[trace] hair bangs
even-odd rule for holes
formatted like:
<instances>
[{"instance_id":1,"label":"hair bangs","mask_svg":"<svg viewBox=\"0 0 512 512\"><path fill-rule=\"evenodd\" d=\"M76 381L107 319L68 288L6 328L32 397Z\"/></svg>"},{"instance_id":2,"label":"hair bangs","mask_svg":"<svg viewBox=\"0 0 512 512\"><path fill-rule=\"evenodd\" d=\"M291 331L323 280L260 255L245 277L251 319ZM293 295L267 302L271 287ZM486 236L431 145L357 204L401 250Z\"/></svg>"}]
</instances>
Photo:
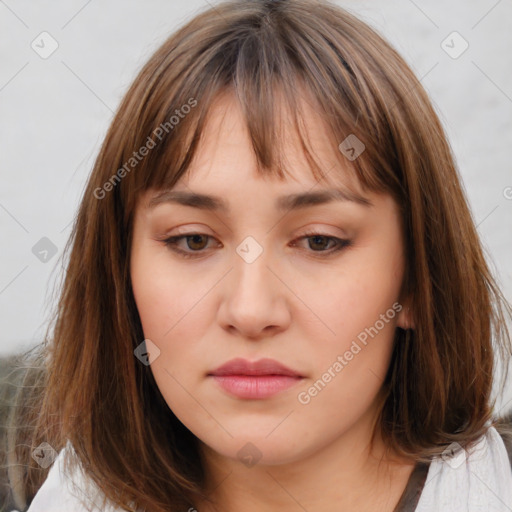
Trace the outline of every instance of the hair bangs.
<instances>
[{"instance_id":1,"label":"hair bangs","mask_svg":"<svg viewBox=\"0 0 512 512\"><path fill-rule=\"evenodd\" d=\"M295 27L280 19L278 9L262 17L259 11L237 23L233 31L238 32L236 37L224 27L206 38L195 37L189 44L179 40L165 56L160 50L141 73L148 75L150 86L144 93L144 103L133 106L138 123L130 122L136 129L130 151L126 151L121 160L135 164L134 173L121 185L126 212L133 212L138 196L148 189L171 189L190 168L207 125L210 110L221 95L233 94L242 109L259 174L274 174L282 180L290 168L283 150L284 140L292 125L298 141L315 179L319 181L330 175L337 176L332 163L327 165L316 158L307 134L308 130L301 113L305 104L322 120L333 149L333 155L342 168L352 170L363 189L393 193L398 198L400 187L395 172L394 155L383 154L382 147L394 147L384 120L369 110L378 111L372 92L363 75L344 53L350 53L340 46L339 34L332 34L329 40L320 42L298 35ZM135 162L133 154L146 145L152 147L141 162ZM353 141L359 145L355 159Z\"/></svg>"}]
</instances>

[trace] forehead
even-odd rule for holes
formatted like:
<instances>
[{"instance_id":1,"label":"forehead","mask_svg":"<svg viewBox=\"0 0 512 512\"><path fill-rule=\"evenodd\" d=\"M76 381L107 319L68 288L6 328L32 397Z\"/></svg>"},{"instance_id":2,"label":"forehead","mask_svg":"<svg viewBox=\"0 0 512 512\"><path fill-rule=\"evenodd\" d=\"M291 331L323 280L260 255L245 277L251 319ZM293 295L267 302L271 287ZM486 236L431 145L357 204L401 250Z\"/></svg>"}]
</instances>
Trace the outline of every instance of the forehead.
<instances>
[{"instance_id":1,"label":"forehead","mask_svg":"<svg viewBox=\"0 0 512 512\"><path fill-rule=\"evenodd\" d=\"M299 130L285 103L279 104L280 111L276 117L278 129L276 140L279 156L285 164L284 177L272 172L262 173L259 169L247 116L233 94L222 94L212 104L208 111L198 144L187 170L171 187L146 189L142 202L148 214L160 205L179 205L230 216L245 211L274 211L280 214L303 210L316 205L342 205L345 212L376 215L383 203L371 192L363 187L352 164L341 152L326 122L307 98L300 99L302 124ZM321 172L320 176L314 174L303 145L303 140Z\"/></svg>"},{"instance_id":2,"label":"forehead","mask_svg":"<svg viewBox=\"0 0 512 512\"><path fill-rule=\"evenodd\" d=\"M206 121L196 152L187 170L176 185L177 189L181 183L191 186L197 184L230 188L243 187L262 177L265 182L276 187L293 184L301 185L301 189L330 187L341 187L355 195L362 195L362 188L356 174L349 161L341 154L336 141L327 124L313 104L311 98L306 95L296 98L300 108L298 122L294 119L286 102L277 94L276 109L274 115L275 127L268 126L267 140L279 158L273 163L279 166L284 175L281 179L276 173L268 172L262 173L259 168L246 115L232 93L223 93L215 100L207 114ZM306 155L306 148L314 160L315 167L321 171L316 176Z\"/></svg>"},{"instance_id":3,"label":"forehead","mask_svg":"<svg viewBox=\"0 0 512 512\"><path fill-rule=\"evenodd\" d=\"M282 94L276 90L276 97L272 105L273 109L272 115L266 115L263 109L272 107L269 105L261 106L261 111L244 112L239 101L235 97L233 93L225 91L211 104L206 116L206 123L201 138L202 152L213 150L220 145L224 148L237 145L241 142L250 141L250 120L260 116L267 121L273 120L274 126L267 125L263 128L266 133L258 133L261 139L267 138L270 144L278 147L290 157L296 156L300 158L301 138L306 137L306 142L310 143L314 150L333 157L333 153L339 150L329 131L326 121L319 112L319 106L315 105L311 95L305 93L295 98L297 105L296 112L292 111L291 105L283 98ZM257 125L255 120L252 124L253 129ZM296 120L294 114L299 115Z\"/></svg>"}]
</instances>

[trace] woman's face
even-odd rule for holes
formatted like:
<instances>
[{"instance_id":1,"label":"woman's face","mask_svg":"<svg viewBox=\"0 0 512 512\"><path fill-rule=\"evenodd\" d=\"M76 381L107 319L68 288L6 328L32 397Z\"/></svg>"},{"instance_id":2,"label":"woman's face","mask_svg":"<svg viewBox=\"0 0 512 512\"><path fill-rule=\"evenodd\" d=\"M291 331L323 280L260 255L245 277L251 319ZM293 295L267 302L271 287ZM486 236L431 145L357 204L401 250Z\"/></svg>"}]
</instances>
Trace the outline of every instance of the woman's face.
<instances>
[{"instance_id":1,"label":"woman's face","mask_svg":"<svg viewBox=\"0 0 512 512\"><path fill-rule=\"evenodd\" d=\"M135 217L131 264L133 290L150 354L150 368L169 407L209 453L233 459L273 464L297 461L343 440L368 438L377 407L377 396L388 368L396 326L407 322L399 295L404 271L403 248L398 210L391 196L363 193L351 174L349 160L342 169L319 118L304 104L312 147L328 174L326 180L318 183L312 176L295 135L287 134L286 154L294 179L265 178L257 176L254 154L238 107L226 96L211 111L210 121L189 174L172 188L176 195L165 194L148 206L158 192L150 189L139 201ZM310 200L296 197L336 189L363 196L368 202L351 200L348 193L326 201L327 194ZM226 368L218 369L236 358L246 362ZM193 193L216 198L192 198ZM266 359L260 366L250 364Z\"/></svg>"}]
</instances>

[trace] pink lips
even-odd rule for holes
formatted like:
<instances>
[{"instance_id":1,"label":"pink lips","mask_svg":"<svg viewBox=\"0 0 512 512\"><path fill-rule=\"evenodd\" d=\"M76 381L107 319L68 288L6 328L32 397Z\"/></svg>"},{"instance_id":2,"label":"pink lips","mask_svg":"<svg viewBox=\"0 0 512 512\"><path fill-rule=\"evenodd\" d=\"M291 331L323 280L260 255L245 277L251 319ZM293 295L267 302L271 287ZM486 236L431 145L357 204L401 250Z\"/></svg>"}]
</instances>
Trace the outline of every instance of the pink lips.
<instances>
[{"instance_id":1,"label":"pink lips","mask_svg":"<svg viewBox=\"0 0 512 512\"><path fill-rule=\"evenodd\" d=\"M236 358L224 364L209 374L228 393L239 398L252 399L260 399L267 398L287 389L294 385L303 378L299 373L289 368L274 360L265 358L252 362L240 358Z\"/></svg>"}]
</instances>

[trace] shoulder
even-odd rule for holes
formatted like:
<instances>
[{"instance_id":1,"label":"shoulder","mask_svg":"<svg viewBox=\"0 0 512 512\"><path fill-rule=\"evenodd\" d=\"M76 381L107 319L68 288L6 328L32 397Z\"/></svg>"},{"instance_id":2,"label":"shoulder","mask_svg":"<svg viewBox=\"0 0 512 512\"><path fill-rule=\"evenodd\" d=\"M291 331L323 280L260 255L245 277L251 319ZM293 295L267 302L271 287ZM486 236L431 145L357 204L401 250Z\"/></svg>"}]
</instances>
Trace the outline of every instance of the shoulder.
<instances>
[{"instance_id":1,"label":"shoulder","mask_svg":"<svg viewBox=\"0 0 512 512\"><path fill-rule=\"evenodd\" d=\"M99 512L103 510L107 512L119 512L120 508L99 508L102 501L102 494L94 484L84 474L80 469L69 473L65 469L66 458L74 451L69 441L65 448L60 451L51 468L46 479L29 506L27 512L67 512Z\"/></svg>"},{"instance_id":2,"label":"shoulder","mask_svg":"<svg viewBox=\"0 0 512 512\"><path fill-rule=\"evenodd\" d=\"M415 512L434 512L448 510L452 512L465 512L469 510L483 510L497 512L510 512L512 505L512 470L511 463L505 442L509 444L509 439L501 436L495 428L491 426L481 438L467 451L463 450L456 444L442 456L434 458L431 462L425 485Z\"/></svg>"}]
</instances>

